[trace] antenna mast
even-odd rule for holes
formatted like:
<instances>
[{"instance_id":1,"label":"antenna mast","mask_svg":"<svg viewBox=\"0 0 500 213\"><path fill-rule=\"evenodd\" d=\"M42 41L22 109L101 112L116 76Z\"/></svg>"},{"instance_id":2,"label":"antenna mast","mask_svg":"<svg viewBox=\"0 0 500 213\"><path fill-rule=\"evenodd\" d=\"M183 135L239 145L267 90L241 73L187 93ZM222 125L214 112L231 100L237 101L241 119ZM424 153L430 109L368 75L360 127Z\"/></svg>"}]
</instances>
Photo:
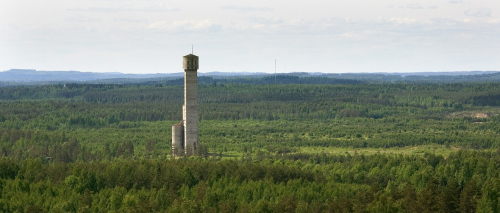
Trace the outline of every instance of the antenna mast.
<instances>
[{"instance_id":1,"label":"antenna mast","mask_svg":"<svg viewBox=\"0 0 500 213\"><path fill-rule=\"evenodd\" d=\"M276 83L276 74L277 76L276 71L276 58L275 61L275 85Z\"/></svg>"}]
</instances>

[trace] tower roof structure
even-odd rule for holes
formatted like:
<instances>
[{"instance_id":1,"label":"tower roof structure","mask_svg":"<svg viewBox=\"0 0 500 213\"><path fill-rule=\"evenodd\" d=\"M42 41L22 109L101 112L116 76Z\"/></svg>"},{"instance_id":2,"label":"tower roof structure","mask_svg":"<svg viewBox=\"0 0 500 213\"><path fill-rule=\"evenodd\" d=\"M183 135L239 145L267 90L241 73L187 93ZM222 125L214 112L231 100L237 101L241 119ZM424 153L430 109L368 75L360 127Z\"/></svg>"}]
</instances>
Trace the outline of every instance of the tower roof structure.
<instances>
[{"instance_id":1,"label":"tower roof structure","mask_svg":"<svg viewBox=\"0 0 500 213\"><path fill-rule=\"evenodd\" d=\"M199 67L199 60L198 56L192 54L188 54L183 57L183 67L185 71L193 71L198 69Z\"/></svg>"}]
</instances>

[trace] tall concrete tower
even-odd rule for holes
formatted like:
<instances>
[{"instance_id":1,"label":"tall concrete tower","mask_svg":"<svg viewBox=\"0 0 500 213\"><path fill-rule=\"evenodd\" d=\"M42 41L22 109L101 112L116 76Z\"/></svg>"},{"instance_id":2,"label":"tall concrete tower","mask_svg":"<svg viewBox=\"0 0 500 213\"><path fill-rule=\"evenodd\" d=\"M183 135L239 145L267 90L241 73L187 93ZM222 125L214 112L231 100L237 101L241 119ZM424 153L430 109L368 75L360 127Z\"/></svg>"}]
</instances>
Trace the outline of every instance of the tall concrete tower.
<instances>
[{"instance_id":1,"label":"tall concrete tower","mask_svg":"<svg viewBox=\"0 0 500 213\"><path fill-rule=\"evenodd\" d=\"M184 149L186 155L193 155L198 146L198 115L197 92L197 70L199 66L199 60L197 55L190 54L183 57L183 67L185 72L184 79L184 100L183 111Z\"/></svg>"}]
</instances>

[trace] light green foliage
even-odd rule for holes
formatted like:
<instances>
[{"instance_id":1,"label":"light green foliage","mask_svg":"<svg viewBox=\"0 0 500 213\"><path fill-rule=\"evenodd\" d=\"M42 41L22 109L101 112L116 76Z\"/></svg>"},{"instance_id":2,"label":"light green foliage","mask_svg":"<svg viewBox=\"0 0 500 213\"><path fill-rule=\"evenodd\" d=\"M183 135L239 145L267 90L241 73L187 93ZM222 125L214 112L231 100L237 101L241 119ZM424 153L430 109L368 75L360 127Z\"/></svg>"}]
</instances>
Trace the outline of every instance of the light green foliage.
<instances>
[{"instance_id":1,"label":"light green foliage","mask_svg":"<svg viewBox=\"0 0 500 213\"><path fill-rule=\"evenodd\" d=\"M171 125L181 121L182 86L100 85L81 85L77 84L0 88L0 212L323 212L341 211L346 212L497 212L500 176L499 163L500 133L500 84L492 83L417 84L295 85L243 85L214 83L199 85L200 121L200 149L197 157L171 159Z\"/></svg>"}]
</instances>

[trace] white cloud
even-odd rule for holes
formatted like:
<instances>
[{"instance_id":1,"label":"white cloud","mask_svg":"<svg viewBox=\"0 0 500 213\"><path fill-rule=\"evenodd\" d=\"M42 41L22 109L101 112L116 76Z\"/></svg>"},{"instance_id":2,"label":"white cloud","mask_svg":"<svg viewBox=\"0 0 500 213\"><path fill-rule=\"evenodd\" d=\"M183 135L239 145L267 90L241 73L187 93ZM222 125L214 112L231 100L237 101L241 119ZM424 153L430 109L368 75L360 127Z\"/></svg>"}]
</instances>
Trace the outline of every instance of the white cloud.
<instances>
[{"instance_id":1,"label":"white cloud","mask_svg":"<svg viewBox=\"0 0 500 213\"><path fill-rule=\"evenodd\" d=\"M77 22L97 22L102 21L100 20L102 19L93 17L77 16L71 16L73 17L69 17L65 19L66 21Z\"/></svg>"},{"instance_id":2,"label":"white cloud","mask_svg":"<svg viewBox=\"0 0 500 213\"><path fill-rule=\"evenodd\" d=\"M344 38L355 40L360 40L365 38L365 35L361 34L362 33L350 32L344 32L346 33L342 33L340 36Z\"/></svg>"},{"instance_id":3,"label":"white cloud","mask_svg":"<svg viewBox=\"0 0 500 213\"><path fill-rule=\"evenodd\" d=\"M433 18L426 21L426 23L428 23L430 25L443 27L456 26L461 23L459 22L461 21L453 19L439 18Z\"/></svg>"},{"instance_id":4,"label":"white cloud","mask_svg":"<svg viewBox=\"0 0 500 213\"><path fill-rule=\"evenodd\" d=\"M492 11L489 9L478 9L474 8L476 9L470 9L465 11L464 14L468 16L481 17L491 17L491 15Z\"/></svg>"},{"instance_id":5,"label":"white cloud","mask_svg":"<svg viewBox=\"0 0 500 213\"><path fill-rule=\"evenodd\" d=\"M68 11L75 12L88 12L107 13L128 12L177 12L181 10L178 8L166 6L163 4L152 5L146 4L136 4L134 5L130 5L118 7L102 7L74 8L68 9Z\"/></svg>"},{"instance_id":6,"label":"white cloud","mask_svg":"<svg viewBox=\"0 0 500 213\"><path fill-rule=\"evenodd\" d=\"M491 19L487 21L489 24L500 24L500 19Z\"/></svg>"},{"instance_id":7,"label":"white cloud","mask_svg":"<svg viewBox=\"0 0 500 213\"><path fill-rule=\"evenodd\" d=\"M174 32L183 32L204 31L215 32L220 31L221 27L220 25L214 23L208 19L204 19L206 20L180 20L171 22L165 21L163 21L155 22L151 24L146 28L153 30L166 30Z\"/></svg>"},{"instance_id":8,"label":"white cloud","mask_svg":"<svg viewBox=\"0 0 500 213\"><path fill-rule=\"evenodd\" d=\"M406 9L412 9L416 10L427 9L437 9L438 7L437 5L433 5L425 6L425 7L418 3L411 3L413 4L408 4L404 6L399 6L399 8ZM387 8L395 8L394 5L392 5Z\"/></svg>"},{"instance_id":9,"label":"white cloud","mask_svg":"<svg viewBox=\"0 0 500 213\"><path fill-rule=\"evenodd\" d=\"M220 7L221 9L228 10L235 10L241 12L263 12L272 11L272 9L267 7L258 7L240 6L230 5L228 6L224 6Z\"/></svg>"},{"instance_id":10,"label":"white cloud","mask_svg":"<svg viewBox=\"0 0 500 213\"><path fill-rule=\"evenodd\" d=\"M145 18L129 18L125 17L127 18L121 17L123 18L115 18L114 21L122 22L137 23L146 23L147 21L147 19Z\"/></svg>"},{"instance_id":11,"label":"white cloud","mask_svg":"<svg viewBox=\"0 0 500 213\"><path fill-rule=\"evenodd\" d=\"M119 8L114 8L96 7L90 7L88 8L74 8L68 9L68 11L75 12L92 12L109 13L118 12L122 10Z\"/></svg>"},{"instance_id":12,"label":"white cloud","mask_svg":"<svg viewBox=\"0 0 500 213\"><path fill-rule=\"evenodd\" d=\"M398 18L394 17L389 19L389 22L397 24L403 24L407 25L409 24L413 24L417 23L417 20L415 19L405 17L403 18Z\"/></svg>"},{"instance_id":13,"label":"white cloud","mask_svg":"<svg viewBox=\"0 0 500 213\"><path fill-rule=\"evenodd\" d=\"M408 9L423 9L423 8L420 4L416 3L412 4L408 4L405 8Z\"/></svg>"},{"instance_id":14,"label":"white cloud","mask_svg":"<svg viewBox=\"0 0 500 213\"><path fill-rule=\"evenodd\" d=\"M284 23L283 19L278 17L271 18L263 17L252 16L248 17L243 19L245 19L258 24L267 25L271 25L282 24Z\"/></svg>"},{"instance_id":15,"label":"white cloud","mask_svg":"<svg viewBox=\"0 0 500 213\"><path fill-rule=\"evenodd\" d=\"M179 8L167 6L162 3L154 5L146 4L139 4L126 7L122 8L126 11L137 12L177 12L181 10Z\"/></svg>"},{"instance_id":16,"label":"white cloud","mask_svg":"<svg viewBox=\"0 0 500 213\"><path fill-rule=\"evenodd\" d=\"M153 72L171 72L170 68L179 66L178 56L184 54L194 42L195 49L204 60L203 70L234 70L266 71L266 61L277 56L289 58L288 70L319 70L330 72L324 67L342 67L344 72L360 70L369 71L377 67L387 70L419 70L423 62L411 58L426 58L425 66L437 69L463 64L466 57L477 59L484 58L489 62L479 67L500 67L497 57L500 53L500 20L494 12L500 11L500 5L493 0L477 1L458 0L436 1L427 0L391 1L347 1L301 0L292 3L264 0L220 1L191 0L187 1L143 0L21 0L0 0L0 55L3 60L0 66L6 69L25 66L41 69L70 69L96 71L116 70L126 72L141 72L146 65ZM372 66L363 65L364 61L372 61ZM428 56L433 53L435 58Z\"/></svg>"}]
</instances>

